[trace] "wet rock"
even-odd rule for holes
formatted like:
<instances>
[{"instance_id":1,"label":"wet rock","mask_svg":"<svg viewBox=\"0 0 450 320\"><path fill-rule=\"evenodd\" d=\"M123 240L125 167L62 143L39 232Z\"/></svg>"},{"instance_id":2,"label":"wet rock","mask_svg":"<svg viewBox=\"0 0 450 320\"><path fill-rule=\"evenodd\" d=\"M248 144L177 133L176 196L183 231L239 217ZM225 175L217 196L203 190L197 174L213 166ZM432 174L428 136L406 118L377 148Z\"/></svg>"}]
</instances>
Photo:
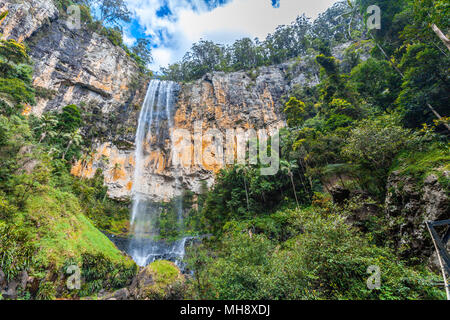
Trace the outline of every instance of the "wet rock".
<instances>
[{"instance_id":1,"label":"wet rock","mask_svg":"<svg viewBox=\"0 0 450 320\"><path fill-rule=\"evenodd\" d=\"M6 288L7 283L6 282L6 276L2 269L0 269L0 291L1 291L5 288Z\"/></svg>"}]
</instances>

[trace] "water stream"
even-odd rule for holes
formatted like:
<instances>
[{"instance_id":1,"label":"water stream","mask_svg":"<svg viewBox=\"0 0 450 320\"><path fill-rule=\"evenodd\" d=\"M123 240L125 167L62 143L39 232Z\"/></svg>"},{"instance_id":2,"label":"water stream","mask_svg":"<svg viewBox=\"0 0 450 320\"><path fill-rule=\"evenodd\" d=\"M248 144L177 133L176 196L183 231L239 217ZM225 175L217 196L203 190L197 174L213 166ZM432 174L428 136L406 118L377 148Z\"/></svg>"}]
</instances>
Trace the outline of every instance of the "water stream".
<instances>
[{"instance_id":1,"label":"water stream","mask_svg":"<svg viewBox=\"0 0 450 320\"><path fill-rule=\"evenodd\" d=\"M170 135L170 130L173 126L173 117L177 84L169 81L151 80L139 117L135 143L135 164L132 191L132 208L130 225L133 235L129 243L128 252L139 266L145 266L154 261L160 259L170 260L180 265L184 256L186 241L190 238L186 237L171 243L159 239L159 233L157 221L161 212L161 207L145 194L145 162L152 148L164 147L164 142ZM175 206L177 211L178 225L182 226L183 212L181 196ZM181 188L180 178L176 176L176 187Z\"/></svg>"}]
</instances>

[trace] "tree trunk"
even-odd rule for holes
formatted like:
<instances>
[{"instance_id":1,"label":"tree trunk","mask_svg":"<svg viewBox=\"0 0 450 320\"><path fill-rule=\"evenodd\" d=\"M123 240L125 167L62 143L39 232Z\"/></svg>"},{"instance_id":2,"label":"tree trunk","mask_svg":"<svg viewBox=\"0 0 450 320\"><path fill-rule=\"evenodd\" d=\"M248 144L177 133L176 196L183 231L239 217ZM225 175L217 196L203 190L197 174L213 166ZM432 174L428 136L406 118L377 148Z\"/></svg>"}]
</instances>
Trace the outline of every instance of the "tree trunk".
<instances>
[{"instance_id":1,"label":"tree trunk","mask_svg":"<svg viewBox=\"0 0 450 320\"><path fill-rule=\"evenodd\" d=\"M450 39L448 39L444 33L434 24L432 24L431 28L441 40L450 52Z\"/></svg>"},{"instance_id":2,"label":"tree trunk","mask_svg":"<svg viewBox=\"0 0 450 320\"><path fill-rule=\"evenodd\" d=\"M290 173L291 183L292 183L294 194L296 200L297 208L299 207L299 204L297 196L294 182L293 177L293 175L291 171Z\"/></svg>"},{"instance_id":3,"label":"tree trunk","mask_svg":"<svg viewBox=\"0 0 450 320\"><path fill-rule=\"evenodd\" d=\"M63 161L65 158L65 156L69 149L72 144L73 140L70 140L68 145L65 150L62 157Z\"/></svg>"},{"instance_id":4,"label":"tree trunk","mask_svg":"<svg viewBox=\"0 0 450 320\"><path fill-rule=\"evenodd\" d=\"M427 104L428 107L438 119L441 120L442 118L438 112L428 103ZM443 123L443 124L447 129L448 130L450 131L450 127L447 123Z\"/></svg>"},{"instance_id":5,"label":"tree trunk","mask_svg":"<svg viewBox=\"0 0 450 320\"><path fill-rule=\"evenodd\" d=\"M248 212L249 210L249 201L248 192L246 180L245 175L244 177L244 183L246 196L247 210Z\"/></svg>"},{"instance_id":6,"label":"tree trunk","mask_svg":"<svg viewBox=\"0 0 450 320\"><path fill-rule=\"evenodd\" d=\"M404 79L404 75L398 67L393 63L392 62L389 57L384 50L376 41L372 34L369 32L370 35L376 45L380 50L383 54L387 60L392 66L399 74L402 78L403 79ZM442 32L441 32L437 26L433 24L433 29L450 50L450 46L449 39L448 40ZM427 106L433 113L438 119L442 119L442 118L439 114L428 102ZM444 123L444 125L450 132L450 126ZM441 36L445 37L442 40ZM441 35L440 37L438 33L438 31Z\"/></svg>"},{"instance_id":7,"label":"tree trunk","mask_svg":"<svg viewBox=\"0 0 450 320\"><path fill-rule=\"evenodd\" d=\"M45 132L44 131L41 135L39 142L39 145L45 138L47 133Z\"/></svg>"}]
</instances>

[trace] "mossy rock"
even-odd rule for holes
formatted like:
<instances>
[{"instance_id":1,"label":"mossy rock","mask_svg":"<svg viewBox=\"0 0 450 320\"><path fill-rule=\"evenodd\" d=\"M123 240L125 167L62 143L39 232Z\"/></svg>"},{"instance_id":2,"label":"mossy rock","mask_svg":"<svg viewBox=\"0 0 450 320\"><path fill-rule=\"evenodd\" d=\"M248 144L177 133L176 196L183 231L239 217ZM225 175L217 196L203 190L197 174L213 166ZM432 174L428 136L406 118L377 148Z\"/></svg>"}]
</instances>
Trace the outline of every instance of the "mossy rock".
<instances>
[{"instance_id":1,"label":"mossy rock","mask_svg":"<svg viewBox=\"0 0 450 320\"><path fill-rule=\"evenodd\" d=\"M138 299L160 300L175 299L180 298L180 291L184 283L184 277L175 264L171 262L162 260L158 260L141 270L131 287L134 296Z\"/></svg>"}]
</instances>

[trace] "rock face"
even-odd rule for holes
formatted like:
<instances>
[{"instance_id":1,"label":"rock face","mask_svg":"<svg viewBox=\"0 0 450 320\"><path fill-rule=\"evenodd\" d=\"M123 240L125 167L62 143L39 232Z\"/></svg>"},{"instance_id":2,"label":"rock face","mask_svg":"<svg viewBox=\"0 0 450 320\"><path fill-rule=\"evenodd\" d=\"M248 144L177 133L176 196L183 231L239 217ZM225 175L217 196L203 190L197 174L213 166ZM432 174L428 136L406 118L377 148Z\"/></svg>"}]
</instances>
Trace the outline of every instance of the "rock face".
<instances>
[{"instance_id":1,"label":"rock face","mask_svg":"<svg viewBox=\"0 0 450 320\"><path fill-rule=\"evenodd\" d=\"M30 281L30 279L27 272L25 271L20 272L15 279L12 279L8 282L4 273L0 268L0 292L1 296L5 299L17 299L19 290L23 292L27 287L27 285Z\"/></svg>"},{"instance_id":2,"label":"rock face","mask_svg":"<svg viewBox=\"0 0 450 320\"><path fill-rule=\"evenodd\" d=\"M72 30L67 27L65 21L58 20L43 27L28 40L31 52L31 56L35 63L34 68L34 86L45 89L49 94L38 96L37 105L33 107L32 112L39 115L44 111L55 110L71 103L75 103L80 106L94 106L105 115L118 111L137 102L133 100L137 88L134 82L138 80L139 69L136 63L120 48L114 45L107 39L95 33L84 30ZM138 87L145 86L145 83L140 83Z\"/></svg>"},{"instance_id":3,"label":"rock face","mask_svg":"<svg viewBox=\"0 0 450 320\"><path fill-rule=\"evenodd\" d=\"M431 257L431 265L436 268L435 254L435 250L428 231L425 224L426 221L443 220L450 218L450 201L447 190L439 182L436 174L429 174L423 181L423 183L418 182L416 178L399 174L399 172L393 172L389 178L387 188L388 192L386 198L386 214L392 219L394 228L398 238L398 245L400 252L410 257L423 258L427 258ZM450 171L444 171L443 175L450 180Z\"/></svg>"},{"instance_id":4,"label":"rock face","mask_svg":"<svg viewBox=\"0 0 450 320\"><path fill-rule=\"evenodd\" d=\"M261 68L257 77L253 79L245 72L225 73L218 72L206 75L203 79L187 84L182 84L177 95L177 99L173 121L173 130L186 130L187 134L192 136L191 146L194 145L193 137L196 124L200 127L203 134L207 134L209 130L218 130L225 138L227 129L266 129L269 134L284 125L280 101L282 96L289 88L282 66ZM162 148L151 148L146 159L146 175L151 187L145 188L153 199L165 201L177 195L176 179L180 177L183 188L199 193L204 185L210 186L213 182L215 173L224 165L209 148L212 141L201 140L203 160L200 165L194 163L194 156L190 151L189 165L183 165L180 170L176 170L172 162L173 150L178 148L179 141L170 141L170 133L166 132ZM78 162L72 169L73 174L92 178L97 168L103 169L110 196L117 198L126 198L130 196L135 162L133 145L135 136L122 136L116 140L126 141L124 148L108 141L97 145L95 154L89 163ZM137 115L133 115L133 119L137 119ZM109 159L107 163L102 160Z\"/></svg>"},{"instance_id":5,"label":"rock face","mask_svg":"<svg viewBox=\"0 0 450 320\"><path fill-rule=\"evenodd\" d=\"M177 97L173 126L173 130L185 130L191 147L195 148L194 135L199 128L203 135L221 135L225 145L227 129L239 129L245 132L250 129L264 129L270 136L285 124L282 112L282 97L287 94L292 85L299 83L313 85L315 80L304 75L305 64L294 67L304 77L295 77L295 83L288 75L288 70L292 73L292 62L277 66L263 67L252 73L242 72L227 73L219 72L208 74L201 79L191 83L181 84ZM182 168L176 170L172 161L174 150L179 150L181 141L176 139L171 142L169 138L162 142L164 147L153 149L149 152L146 159L146 175L151 186L146 191L153 199L165 201L177 195L177 178L180 178L182 187L199 194L204 186L211 186L214 180L214 173L224 166L224 162L206 138L200 141L202 158L198 164L195 158L199 150L185 152L179 156L183 163ZM133 173L135 164L133 142L130 135L116 139L124 142L125 148L110 142L98 144L92 160L88 163L79 162L72 169L72 174L92 177L98 168L103 169L110 196L117 198L127 198L131 195ZM170 132L163 134L170 138ZM102 160L109 158L107 164ZM137 115L133 115L133 119L137 119ZM313 67L312 74L316 71Z\"/></svg>"},{"instance_id":6,"label":"rock face","mask_svg":"<svg viewBox=\"0 0 450 320\"><path fill-rule=\"evenodd\" d=\"M0 26L0 33L3 34L3 38L8 39L14 39L18 41L22 41L30 36L46 22L57 19L59 13L53 2L48 0L3 0L0 4L0 12L8 11L9 12L2 24Z\"/></svg>"}]
</instances>

